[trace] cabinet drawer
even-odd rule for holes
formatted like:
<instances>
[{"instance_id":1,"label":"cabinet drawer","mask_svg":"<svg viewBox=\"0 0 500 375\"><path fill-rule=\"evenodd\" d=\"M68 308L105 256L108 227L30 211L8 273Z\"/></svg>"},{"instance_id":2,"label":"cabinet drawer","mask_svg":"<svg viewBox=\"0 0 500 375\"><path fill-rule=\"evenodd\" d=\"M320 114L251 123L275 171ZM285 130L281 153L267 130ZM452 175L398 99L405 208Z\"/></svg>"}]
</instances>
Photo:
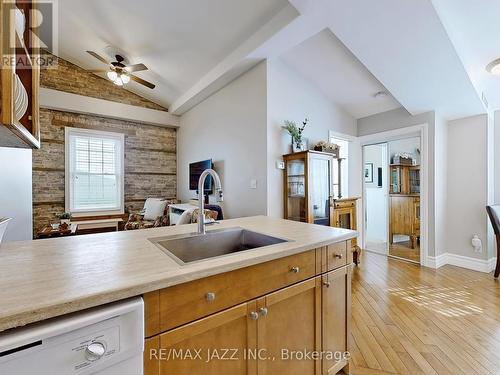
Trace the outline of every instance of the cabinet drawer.
<instances>
[{"instance_id":1,"label":"cabinet drawer","mask_svg":"<svg viewBox=\"0 0 500 375\"><path fill-rule=\"evenodd\" d=\"M354 207L355 205L355 201L335 201L334 204L334 208L345 208Z\"/></svg>"},{"instance_id":2,"label":"cabinet drawer","mask_svg":"<svg viewBox=\"0 0 500 375\"><path fill-rule=\"evenodd\" d=\"M160 331L163 332L238 304L255 298L295 283L315 276L316 269L315 258L315 249L303 253L224 273L163 289L159 293L160 302L159 309Z\"/></svg>"},{"instance_id":3,"label":"cabinet drawer","mask_svg":"<svg viewBox=\"0 0 500 375\"><path fill-rule=\"evenodd\" d=\"M347 255L348 247L348 241L337 243L330 245L326 247L326 271L330 271L337 268L347 265Z\"/></svg>"}]
</instances>

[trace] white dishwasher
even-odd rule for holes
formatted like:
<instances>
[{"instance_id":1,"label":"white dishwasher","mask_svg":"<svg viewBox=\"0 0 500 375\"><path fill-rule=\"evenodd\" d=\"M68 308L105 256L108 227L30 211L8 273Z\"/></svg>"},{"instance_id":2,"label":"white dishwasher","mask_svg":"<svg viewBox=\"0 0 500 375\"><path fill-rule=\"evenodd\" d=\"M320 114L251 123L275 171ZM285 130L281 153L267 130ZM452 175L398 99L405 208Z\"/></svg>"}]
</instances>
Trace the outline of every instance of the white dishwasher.
<instances>
[{"instance_id":1,"label":"white dishwasher","mask_svg":"<svg viewBox=\"0 0 500 375\"><path fill-rule=\"evenodd\" d=\"M0 333L0 375L86 375L90 374L107 375L143 375L144 325L144 310L142 298L138 297L55 318L42 322Z\"/></svg>"}]
</instances>

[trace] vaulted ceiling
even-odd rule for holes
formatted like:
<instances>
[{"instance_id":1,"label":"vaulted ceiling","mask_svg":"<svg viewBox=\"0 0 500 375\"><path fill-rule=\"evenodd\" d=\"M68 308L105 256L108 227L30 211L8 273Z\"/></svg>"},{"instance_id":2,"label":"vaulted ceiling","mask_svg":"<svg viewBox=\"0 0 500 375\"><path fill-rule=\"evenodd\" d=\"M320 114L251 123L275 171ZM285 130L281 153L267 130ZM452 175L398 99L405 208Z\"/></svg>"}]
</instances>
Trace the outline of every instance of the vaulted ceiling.
<instances>
[{"instance_id":1,"label":"vaulted ceiling","mask_svg":"<svg viewBox=\"0 0 500 375\"><path fill-rule=\"evenodd\" d=\"M480 97L485 90L491 107L500 109L500 79L483 74L484 65L496 56L495 48L500 42L500 29L494 17L500 10L492 1L473 5L467 0L334 0L144 0L140 2L135 0L65 0L59 2L59 56L88 69L103 68L100 63L84 52L89 49L106 56L109 45L123 52L131 63L144 62L151 70L136 74L158 85L153 91L130 82L128 89L167 107L173 114L181 114L263 59L280 57L300 74L312 81L329 98L357 118L403 106L412 114L435 110L450 119L483 113L485 109ZM373 95L378 91L387 91L389 95L375 99Z\"/></svg>"}]
</instances>

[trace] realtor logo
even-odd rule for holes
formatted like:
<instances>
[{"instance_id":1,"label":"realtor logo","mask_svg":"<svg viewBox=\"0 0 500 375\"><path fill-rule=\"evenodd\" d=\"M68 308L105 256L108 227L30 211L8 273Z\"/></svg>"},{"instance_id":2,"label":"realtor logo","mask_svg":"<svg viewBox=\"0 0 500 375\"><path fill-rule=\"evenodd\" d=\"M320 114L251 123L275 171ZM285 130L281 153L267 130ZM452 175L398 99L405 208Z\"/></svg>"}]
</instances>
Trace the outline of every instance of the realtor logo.
<instances>
[{"instance_id":1,"label":"realtor logo","mask_svg":"<svg viewBox=\"0 0 500 375\"><path fill-rule=\"evenodd\" d=\"M57 54L58 41L57 38L57 3L53 1L47 0L31 1L33 0L2 0L1 15L2 25L1 30L2 36L0 41L2 53L2 68L28 69L35 65L45 68L53 68L57 63L57 59L53 56Z\"/></svg>"}]
</instances>

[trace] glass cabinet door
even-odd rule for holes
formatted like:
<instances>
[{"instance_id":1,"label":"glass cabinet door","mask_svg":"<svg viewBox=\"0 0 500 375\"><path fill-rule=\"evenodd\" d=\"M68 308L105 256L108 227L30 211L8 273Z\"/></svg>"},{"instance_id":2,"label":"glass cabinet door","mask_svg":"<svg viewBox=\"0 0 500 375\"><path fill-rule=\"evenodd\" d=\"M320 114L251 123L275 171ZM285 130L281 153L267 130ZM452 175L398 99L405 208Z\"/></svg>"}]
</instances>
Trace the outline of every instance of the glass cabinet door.
<instances>
[{"instance_id":1,"label":"glass cabinet door","mask_svg":"<svg viewBox=\"0 0 500 375\"><path fill-rule=\"evenodd\" d=\"M306 188L305 163L305 159L298 159L294 160L287 161L287 205L286 211L287 215L286 219L298 221L306 222Z\"/></svg>"},{"instance_id":2,"label":"glass cabinet door","mask_svg":"<svg viewBox=\"0 0 500 375\"><path fill-rule=\"evenodd\" d=\"M309 165L310 171L310 183L309 185L311 201L311 212L313 220L313 223L328 226L330 225L330 205L332 182L331 176L332 170L332 164L331 159L311 157Z\"/></svg>"}]
</instances>

